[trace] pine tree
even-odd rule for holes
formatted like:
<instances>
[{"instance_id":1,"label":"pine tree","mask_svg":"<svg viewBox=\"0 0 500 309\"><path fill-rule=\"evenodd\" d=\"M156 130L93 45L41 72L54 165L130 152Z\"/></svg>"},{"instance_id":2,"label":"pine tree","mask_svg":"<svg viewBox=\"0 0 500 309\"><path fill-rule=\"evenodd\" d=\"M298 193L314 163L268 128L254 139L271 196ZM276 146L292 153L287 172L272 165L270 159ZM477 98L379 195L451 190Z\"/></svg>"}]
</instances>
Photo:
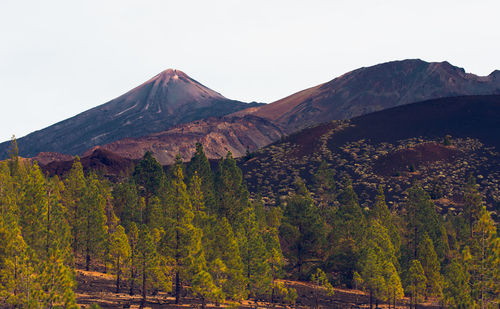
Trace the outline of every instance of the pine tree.
<instances>
[{"instance_id":1,"label":"pine tree","mask_svg":"<svg viewBox=\"0 0 500 309\"><path fill-rule=\"evenodd\" d=\"M190 286L193 293L201 298L202 302L202 308L205 308L206 302L207 300L212 301L223 301L222 293L222 289L215 284L211 274L210 274L206 260L204 249L202 245L202 240L201 229L197 229L197 235L193 235L194 243L194 247L192 251L189 273L190 282Z\"/></svg>"},{"instance_id":2,"label":"pine tree","mask_svg":"<svg viewBox=\"0 0 500 309\"><path fill-rule=\"evenodd\" d=\"M194 216L193 222L196 227L202 229L206 226L208 217L207 212L206 214L207 209L205 204L205 200L204 195L202 188L202 179L198 175L197 171L195 171L191 179L189 187L189 195L191 203Z\"/></svg>"},{"instance_id":3,"label":"pine tree","mask_svg":"<svg viewBox=\"0 0 500 309\"><path fill-rule=\"evenodd\" d=\"M244 265L244 271L247 282L247 288L251 295L254 296L266 294L270 289L271 281L270 270L267 261L268 252L266 250L255 216L253 208L247 208L242 214L242 221L238 235L239 252Z\"/></svg>"},{"instance_id":4,"label":"pine tree","mask_svg":"<svg viewBox=\"0 0 500 309\"><path fill-rule=\"evenodd\" d=\"M25 286L22 277L27 259L27 247L22 237L20 229L15 221L5 222L5 217L0 217L0 303L1 307L12 307L22 304L24 296L22 292L23 287Z\"/></svg>"},{"instance_id":5,"label":"pine tree","mask_svg":"<svg viewBox=\"0 0 500 309\"><path fill-rule=\"evenodd\" d=\"M469 277L465 268L461 265L461 261L457 259L453 259L450 264L446 267L445 274L445 278L443 290L445 304L450 307L455 308L471 308L473 304L470 293Z\"/></svg>"},{"instance_id":6,"label":"pine tree","mask_svg":"<svg viewBox=\"0 0 500 309\"><path fill-rule=\"evenodd\" d=\"M362 244L363 233L366 226L366 220L358 202L358 198L352 186L350 179L346 177L343 183L343 187L338 197L338 202L339 206L335 208L329 220L328 220L332 230L329 236L329 241L333 244L327 261L328 269L339 274L341 283L345 284L349 286L351 284Z\"/></svg>"},{"instance_id":7,"label":"pine tree","mask_svg":"<svg viewBox=\"0 0 500 309\"><path fill-rule=\"evenodd\" d=\"M56 250L49 255L51 256L39 261L35 268L37 274L34 279L32 285L32 298L31 303L33 307L46 308L53 308L62 304L65 308L77 308L74 290L76 288L76 284L72 269L63 263L63 254L62 254Z\"/></svg>"},{"instance_id":8,"label":"pine tree","mask_svg":"<svg viewBox=\"0 0 500 309\"><path fill-rule=\"evenodd\" d=\"M336 223L336 229L344 233L342 237L353 241L359 243L363 236L363 230L366 226L366 221L358 202L358 198L354 190L350 179L346 178L344 181L344 188L341 192L338 199L340 206L337 212L338 220Z\"/></svg>"},{"instance_id":9,"label":"pine tree","mask_svg":"<svg viewBox=\"0 0 500 309\"><path fill-rule=\"evenodd\" d=\"M388 263L385 270L386 276L386 281L387 291L386 291L389 302L389 309L391 306L391 301L395 309L396 305L398 299L402 299L404 296L404 292L401 281L400 277L394 265Z\"/></svg>"},{"instance_id":10,"label":"pine tree","mask_svg":"<svg viewBox=\"0 0 500 309\"><path fill-rule=\"evenodd\" d=\"M130 247L130 260L129 267L130 265L129 276L130 274L129 283L130 288L129 293L130 295L134 295L135 284L138 274L138 268L137 270L139 252L137 247L139 242L139 231L136 224L131 221L127 235Z\"/></svg>"},{"instance_id":11,"label":"pine tree","mask_svg":"<svg viewBox=\"0 0 500 309\"><path fill-rule=\"evenodd\" d=\"M82 248L81 252L85 257L86 264L85 265L86 270L90 269L91 258L102 257L107 232L105 208L106 202L105 198L96 175L91 173L88 178L87 182L88 184L86 188L81 207L79 207L79 212L78 217L81 223L82 235L78 247Z\"/></svg>"},{"instance_id":12,"label":"pine tree","mask_svg":"<svg viewBox=\"0 0 500 309\"><path fill-rule=\"evenodd\" d=\"M445 255L448 250L448 245L443 225L442 220L437 213L434 205L430 197L419 184L414 184L408 191L408 200L405 206L406 214L406 219L408 235L407 254L407 261L417 258L418 247L423 238L426 232L432 241L433 241L434 247L440 261L444 259Z\"/></svg>"},{"instance_id":13,"label":"pine tree","mask_svg":"<svg viewBox=\"0 0 500 309\"><path fill-rule=\"evenodd\" d=\"M486 308L491 301L499 303L498 294L500 287L499 273L500 263L500 242L497 234L497 230L489 212L483 207L479 215L479 219L474 227L474 238L476 243L471 252L472 256L472 263L471 268L472 276L471 280L473 284L473 295L482 308Z\"/></svg>"},{"instance_id":14,"label":"pine tree","mask_svg":"<svg viewBox=\"0 0 500 309\"><path fill-rule=\"evenodd\" d=\"M313 203L313 201L303 182L299 180L296 184L297 188L297 192L287 200L287 202L280 231L283 240L289 248L287 257L292 265L293 269L297 269L297 274L299 278L303 278L304 264L314 261L319 262L322 258L325 241L325 223L320 214L319 210Z\"/></svg>"},{"instance_id":15,"label":"pine tree","mask_svg":"<svg viewBox=\"0 0 500 309\"><path fill-rule=\"evenodd\" d=\"M41 253L46 247L46 243L41 236L46 235L44 225L41 218L47 218L47 196L45 188L45 180L38 166L35 161L35 165L27 167L26 172L22 178L22 189L23 193L19 208L20 213L19 222L23 238L28 246L36 252Z\"/></svg>"},{"instance_id":16,"label":"pine tree","mask_svg":"<svg viewBox=\"0 0 500 309\"><path fill-rule=\"evenodd\" d=\"M13 135L11 139L11 144L9 148L9 159L8 163L10 171L10 175L13 176L17 176L19 173L19 151L16 137Z\"/></svg>"},{"instance_id":17,"label":"pine tree","mask_svg":"<svg viewBox=\"0 0 500 309\"><path fill-rule=\"evenodd\" d=\"M183 277L187 275L190 267L191 257L195 248L196 240L194 236L200 233L193 223L194 215L185 183L181 164L174 165L172 174L173 178L169 180L169 185L165 209L167 211L165 225L165 236L162 241L163 255L171 257L175 260L174 273L175 271L175 284L176 304L180 303L182 283Z\"/></svg>"},{"instance_id":18,"label":"pine tree","mask_svg":"<svg viewBox=\"0 0 500 309\"><path fill-rule=\"evenodd\" d=\"M153 280L156 269L158 265L158 260L156 248L153 237L152 236L147 225L141 225L138 237L136 262L137 264L138 273L141 277L142 285L142 297L141 304L140 308L143 308L146 303L147 299L147 294L148 284Z\"/></svg>"},{"instance_id":19,"label":"pine tree","mask_svg":"<svg viewBox=\"0 0 500 309\"><path fill-rule=\"evenodd\" d=\"M120 293L120 285L122 280L123 269L129 261L131 250L127 236L125 233L125 229L119 224L115 229L115 230L110 236L110 254L112 258L113 262L113 271L116 276L116 293Z\"/></svg>"},{"instance_id":20,"label":"pine tree","mask_svg":"<svg viewBox=\"0 0 500 309\"><path fill-rule=\"evenodd\" d=\"M196 148L195 152L188 165L187 164L186 175L188 179L192 179L195 174L200 178L201 190L203 194L203 199L204 203L208 210L209 214L216 214L216 206L217 204L215 194L215 182L214 175L211 169L209 161L204 152L203 147L201 143L196 143L195 148Z\"/></svg>"},{"instance_id":21,"label":"pine tree","mask_svg":"<svg viewBox=\"0 0 500 309\"><path fill-rule=\"evenodd\" d=\"M84 196L86 191L86 180L83 172L83 168L79 157L76 156L71 169L64 181L65 189L63 193L63 200L67 210L68 218L71 228L71 234L73 238L72 242L73 252L80 252L79 244L81 243L81 238L84 225L79 215L80 215Z\"/></svg>"},{"instance_id":22,"label":"pine tree","mask_svg":"<svg viewBox=\"0 0 500 309\"><path fill-rule=\"evenodd\" d=\"M401 297L402 291L401 283L396 269L397 259L395 254L395 250L390 239L388 231L381 223L378 219L372 219L367 231L359 262L360 275L362 284L370 293L370 304L372 304L372 298L374 297L378 308L378 300L388 300L394 297Z\"/></svg>"},{"instance_id":23,"label":"pine tree","mask_svg":"<svg viewBox=\"0 0 500 309\"><path fill-rule=\"evenodd\" d=\"M425 232L423 238L419 245L417 251L418 251L417 256L424 270L424 273L427 279L427 286L425 296L441 296L442 292L442 277L440 273L440 265L432 241Z\"/></svg>"},{"instance_id":24,"label":"pine tree","mask_svg":"<svg viewBox=\"0 0 500 309\"><path fill-rule=\"evenodd\" d=\"M285 261L283 255L281 251L276 249L277 248L272 248L269 254L268 263L270 268L270 272L272 280L271 285L271 303L274 304L275 298L277 294L279 294L280 287L277 279L281 278L284 274L283 267L284 269Z\"/></svg>"},{"instance_id":25,"label":"pine tree","mask_svg":"<svg viewBox=\"0 0 500 309\"><path fill-rule=\"evenodd\" d=\"M0 298L4 297L9 306L36 307L50 308L56 304L63 304L67 308L75 308L74 282L73 273L67 264L71 261L69 237L69 227L65 219L62 207L60 203L59 187L60 183L57 179L45 180L37 164L27 163L14 182L21 181L15 186L22 192L18 205L14 204L8 205L10 210L19 215L17 220L12 220L11 213L1 217L0 224L0 237L2 241L0 248ZM4 188L0 188L2 193Z\"/></svg>"},{"instance_id":26,"label":"pine tree","mask_svg":"<svg viewBox=\"0 0 500 309\"><path fill-rule=\"evenodd\" d=\"M72 264L73 257L71 247L71 228L66 216L67 212L65 208L62 204L62 200L61 191L64 190L64 186L57 176L55 176L51 179L46 180L46 188L47 202L46 206L47 210L45 211L46 217L41 219L45 227L43 235L43 239L45 243L45 256L49 256L53 252L57 250L60 254L65 264Z\"/></svg>"},{"instance_id":27,"label":"pine tree","mask_svg":"<svg viewBox=\"0 0 500 309\"><path fill-rule=\"evenodd\" d=\"M152 218L150 208L150 201L152 197L158 195L164 182L164 176L163 169L159 162L155 159L150 151L147 151L141 161L136 166L133 172L132 176L140 194L145 200L145 210L144 208L142 219L144 224L149 224L149 219Z\"/></svg>"},{"instance_id":28,"label":"pine tree","mask_svg":"<svg viewBox=\"0 0 500 309\"><path fill-rule=\"evenodd\" d=\"M387 229L392 243L396 252L397 257L399 253L401 241L398 229L393 221L393 217L387 206L385 199L384 190L382 186L378 186L378 193L375 199L375 203L369 217L373 218L378 219L383 226Z\"/></svg>"},{"instance_id":29,"label":"pine tree","mask_svg":"<svg viewBox=\"0 0 500 309\"><path fill-rule=\"evenodd\" d=\"M203 236L203 244L209 271L214 281L214 284L222 290L221 298L229 297L235 300L239 300L247 296L246 289L246 282L243 271L244 267L240 255L238 243L231 226L228 220L224 216L221 220L211 217L206 232Z\"/></svg>"},{"instance_id":30,"label":"pine tree","mask_svg":"<svg viewBox=\"0 0 500 309\"><path fill-rule=\"evenodd\" d=\"M314 272L311 276L311 282L323 290L326 291L327 295L331 297L334 295L334 290L325 273L322 269L318 268L317 268L315 274ZM319 308L319 293L317 290L315 293L315 308Z\"/></svg>"},{"instance_id":31,"label":"pine tree","mask_svg":"<svg viewBox=\"0 0 500 309\"><path fill-rule=\"evenodd\" d=\"M478 191L475 178L470 174L465 187L463 198L464 204L463 211L464 209L464 215L467 220L469 224L470 233L470 237L473 238L473 228L475 223L479 218L481 211L483 202L480 194Z\"/></svg>"},{"instance_id":32,"label":"pine tree","mask_svg":"<svg viewBox=\"0 0 500 309\"><path fill-rule=\"evenodd\" d=\"M406 288L410 295L410 308L416 308L417 303L420 302L421 297L425 292L427 280L425 276L423 268L418 260L412 260L410 264L411 265L408 272Z\"/></svg>"},{"instance_id":33,"label":"pine tree","mask_svg":"<svg viewBox=\"0 0 500 309\"><path fill-rule=\"evenodd\" d=\"M14 179L10 174L10 170L6 162L0 162L0 218L6 226L15 222L17 225L19 218L19 214L18 203L22 197L21 190L19 190L17 183Z\"/></svg>"},{"instance_id":34,"label":"pine tree","mask_svg":"<svg viewBox=\"0 0 500 309\"><path fill-rule=\"evenodd\" d=\"M328 162L322 161L319 166L316 172L313 176L314 186L315 191L318 197L320 210L321 208L323 212L327 209L331 207L336 199L337 191L335 180L335 171L328 167Z\"/></svg>"},{"instance_id":35,"label":"pine tree","mask_svg":"<svg viewBox=\"0 0 500 309\"><path fill-rule=\"evenodd\" d=\"M218 215L221 217L226 217L234 228L238 224L241 212L249 206L248 195L248 191L245 182L243 181L242 172L236 164L236 162L232 156L231 152L228 152L225 159L221 160L219 164L219 171L216 181L216 186L218 198Z\"/></svg>"},{"instance_id":36,"label":"pine tree","mask_svg":"<svg viewBox=\"0 0 500 309\"><path fill-rule=\"evenodd\" d=\"M113 198L113 202L114 210L116 214L120 219L121 225L127 229L132 222L139 224L143 223L142 215L143 207L141 207L141 202L139 198L136 185L132 182L123 182L115 185L112 192Z\"/></svg>"}]
</instances>

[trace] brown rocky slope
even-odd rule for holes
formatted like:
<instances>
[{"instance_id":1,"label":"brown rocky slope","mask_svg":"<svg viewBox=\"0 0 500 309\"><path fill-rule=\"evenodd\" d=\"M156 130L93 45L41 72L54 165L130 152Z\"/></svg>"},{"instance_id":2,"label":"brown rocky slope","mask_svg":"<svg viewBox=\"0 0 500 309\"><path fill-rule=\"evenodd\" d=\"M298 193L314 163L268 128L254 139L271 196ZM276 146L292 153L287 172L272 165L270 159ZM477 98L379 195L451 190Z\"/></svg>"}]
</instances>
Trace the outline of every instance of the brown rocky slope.
<instances>
[{"instance_id":1,"label":"brown rocky slope","mask_svg":"<svg viewBox=\"0 0 500 309\"><path fill-rule=\"evenodd\" d=\"M449 62L431 63L416 59L395 61L362 68L352 71L330 81L302 91L272 103L258 107L236 112L237 115L250 114L266 118L283 127L289 134L305 127L333 120L348 119L365 114L401 105L437 98L467 95L477 95L500 94L500 71L495 71L487 76L478 76L467 73L461 68L453 66Z\"/></svg>"}]
</instances>

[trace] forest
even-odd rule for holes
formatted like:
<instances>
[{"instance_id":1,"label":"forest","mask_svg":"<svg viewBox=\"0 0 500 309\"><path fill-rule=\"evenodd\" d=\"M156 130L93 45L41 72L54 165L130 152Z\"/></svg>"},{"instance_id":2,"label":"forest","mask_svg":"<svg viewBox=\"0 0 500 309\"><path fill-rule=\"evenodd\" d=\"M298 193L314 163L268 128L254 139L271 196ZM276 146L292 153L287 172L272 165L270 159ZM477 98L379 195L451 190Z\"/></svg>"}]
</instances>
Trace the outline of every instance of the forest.
<instances>
[{"instance_id":1,"label":"forest","mask_svg":"<svg viewBox=\"0 0 500 309\"><path fill-rule=\"evenodd\" d=\"M336 287L364 290L370 295L370 309L383 303L394 309L405 296L411 309L427 299L434 299L444 308L498 308L500 289L500 244L497 225L486 208L473 175L463 180L463 205L458 213L438 214L431 195L417 182L408 190L404 205L389 208L385 202L384 187L380 186L374 205L363 209L347 175L336 175L335 170L325 164L320 165L309 184L297 177L294 193L277 201L275 206L265 206L259 197L251 199L241 171L230 152L213 169L200 143L190 161L185 164L179 156L174 165L163 168L148 151L129 175L112 182L97 171L84 172L78 157L74 160L72 169L63 177L44 175L36 162L18 157L14 141L10 158L0 163L0 307L29 308L77 308L75 271L79 268L89 270L99 266L114 276L116 292L142 295L141 308L149 297L163 291L175 296L175 304L181 304L186 295L199 299L203 309L207 304L235 307L244 299L260 299L271 303L294 304L299 296L282 278L312 282L331 295Z\"/></svg>"}]
</instances>

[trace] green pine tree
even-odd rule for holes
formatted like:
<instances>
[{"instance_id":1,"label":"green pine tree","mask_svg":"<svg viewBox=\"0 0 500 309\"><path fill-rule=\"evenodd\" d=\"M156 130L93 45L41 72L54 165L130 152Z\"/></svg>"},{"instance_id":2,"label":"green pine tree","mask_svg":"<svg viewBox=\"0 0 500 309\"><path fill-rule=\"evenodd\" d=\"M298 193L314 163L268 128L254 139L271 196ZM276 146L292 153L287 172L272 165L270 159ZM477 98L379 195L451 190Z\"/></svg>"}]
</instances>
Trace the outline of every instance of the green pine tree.
<instances>
[{"instance_id":1,"label":"green pine tree","mask_svg":"<svg viewBox=\"0 0 500 309\"><path fill-rule=\"evenodd\" d=\"M74 160L73 165L67 176L64 180L65 189L63 193L63 200L68 215L68 219L71 227L72 243L73 250L75 253L80 251L79 244L80 244L83 231L83 222L79 215L80 215L84 196L86 191L86 180L84 174L82 165L78 156L76 156Z\"/></svg>"},{"instance_id":2,"label":"green pine tree","mask_svg":"<svg viewBox=\"0 0 500 309\"><path fill-rule=\"evenodd\" d=\"M463 208L464 216L469 224L470 234L470 238L473 238L473 228L475 223L479 218L483 204L481 196L477 188L476 182L474 176L470 175L465 186L463 198L464 205Z\"/></svg>"},{"instance_id":3,"label":"green pine tree","mask_svg":"<svg viewBox=\"0 0 500 309\"><path fill-rule=\"evenodd\" d=\"M130 222L129 229L127 235L130 247L130 260L129 267L130 265L129 274L129 288L130 286L129 293L130 295L134 295L135 284L138 276L138 257L139 253L138 249L139 235L139 230L137 226L134 222Z\"/></svg>"},{"instance_id":4,"label":"green pine tree","mask_svg":"<svg viewBox=\"0 0 500 309\"><path fill-rule=\"evenodd\" d=\"M244 265L244 272L247 282L247 288L251 296L255 296L267 294L270 290L271 280L272 282L269 266L267 259L268 253L261 235L259 232L259 228L253 208L248 208L242 212L242 221L238 235L238 242L240 255Z\"/></svg>"},{"instance_id":5,"label":"green pine tree","mask_svg":"<svg viewBox=\"0 0 500 309\"><path fill-rule=\"evenodd\" d=\"M408 199L405 206L406 214L406 220L408 236L406 248L407 249L406 256L407 262L417 258L418 247L424 238L426 232L433 242L435 250L438 256L439 261L443 260L448 249L448 245L442 220L439 216L429 195L419 184L414 184L408 191Z\"/></svg>"},{"instance_id":6,"label":"green pine tree","mask_svg":"<svg viewBox=\"0 0 500 309\"><path fill-rule=\"evenodd\" d=\"M113 261L113 265L112 270L116 277L116 293L120 293L120 286L123 279L123 270L127 265L129 261L131 250L127 236L124 228L120 225L118 225L110 236L110 255Z\"/></svg>"},{"instance_id":7,"label":"green pine tree","mask_svg":"<svg viewBox=\"0 0 500 309\"><path fill-rule=\"evenodd\" d=\"M315 274L314 272L311 276L311 282L313 283L322 290L326 292L328 296L332 297L334 294L334 290L325 273L322 269L318 268L317 268ZM319 308L319 291L315 291L315 307L313 308Z\"/></svg>"},{"instance_id":8,"label":"green pine tree","mask_svg":"<svg viewBox=\"0 0 500 309\"><path fill-rule=\"evenodd\" d=\"M419 245L417 251L418 251L417 256L424 270L424 273L427 279L427 286L425 296L436 296L440 297L442 293L442 277L440 273L440 265L432 241L425 232L423 238Z\"/></svg>"},{"instance_id":9,"label":"green pine tree","mask_svg":"<svg viewBox=\"0 0 500 309\"><path fill-rule=\"evenodd\" d=\"M410 308L416 308L416 306L421 300L421 298L424 294L426 289L427 279L425 276L424 270L418 260L412 260L410 264L411 265L408 271L406 287L407 292L410 294Z\"/></svg>"},{"instance_id":10,"label":"green pine tree","mask_svg":"<svg viewBox=\"0 0 500 309\"><path fill-rule=\"evenodd\" d=\"M153 238L147 225L141 225L138 236L136 262L138 273L141 279L142 285L141 292L142 290L142 297L141 304L140 308L143 308L147 301L148 287L151 283L155 276L159 262L155 243Z\"/></svg>"},{"instance_id":11,"label":"green pine tree","mask_svg":"<svg viewBox=\"0 0 500 309\"><path fill-rule=\"evenodd\" d=\"M11 144L9 148L9 157L8 164L11 176L17 176L19 173L19 167L20 169L19 162L19 150L17 142L15 135L12 135L11 142Z\"/></svg>"},{"instance_id":12,"label":"green pine tree","mask_svg":"<svg viewBox=\"0 0 500 309\"><path fill-rule=\"evenodd\" d=\"M206 232L203 236L203 244L209 271L214 281L214 284L222 290L221 298L229 297L234 300L239 300L247 296L246 287L246 282L243 269L244 269L239 250L237 239L229 222L225 217L218 219L211 217Z\"/></svg>"},{"instance_id":13,"label":"green pine tree","mask_svg":"<svg viewBox=\"0 0 500 309\"><path fill-rule=\"evenodd\" d=\"M377 195L375 198L375 203L369 217L373 218L378 219L384 227L388 230L390 238L394 247L397 256L399 256L399 253L401 241L398 228L394 222L393 217L387 206L385 199L384 190L382 186L379 186Z\"/></svg>"},{"instance_id":14,"label":"green pine tree","mask_svg":"<svg viewBox=\"0 0 500 309\"><path fill-rule=\"evenodd\" d=\"M326 238L325 231L325 223L320 214L319 208L315 205L303 182L299 180L296 184L297 188L296 193L287 200L280 232L281 237L288 248L287 253L287 257L292 267L296 271L298 278L304 278L304 267L307 264L316 264L322 261Z\"/></svg>"},{"instance_id":15,"label":"green pine tree","mask_svg":"<svg viewBox=\"0 0 500 309\"><path fill-rule=\"evenodd\" d=\"M173 166L172 179L169 179L169 184L167 198L164 202L166 211L164 228L165 232L162 242L163 255L174 258L175 286L176 304L180 304L181 296L182 283L188 274L191 266L190 264L192 255L196 247L196 240L194 236L201 232L193 225L194 215L191 203L184 180L182 165L179 163Z\"/></svg>"},{"instance_id":16,"label":"green pine tree","mask_svg":"<svg viewBox=\"0 0 500 309\"><path fill-rule=\"evenodd\" d=\"M80 253L85 257L85 265L86 271L90 269L91 258L101 258L104 254L105 242L107 234L107 228L106 224L107 220L105 212L106 201L98 179L96 175L92 173L88 176L87 185L82 201L78 216L81 223L81 238L79 238L80 243L77 246L82 249Z\"/></svg>"},{"instance_id":17,"label":"green pine tree","mask_svg":"<svg viewBox=\"0 0 500 309\"><path fill-rule=\"evenodd\" d=\"M447 265L445 272L445 278L443 290L445 304L451 308L461 308L459 309L471 308L473 307L473 303L471 298L469 282L470 278L466 270L462 265L460 260L454 258L449 265Z\"/></svg>"},{"instance_id":18,"label":"green pine tree","mask_svg":"<svg viewBox=\"0 0 500 309\"><path fill-rule=\"evenodd\" d=\"M248 196L248 191L245 182L243 181L242 172L236 164L236 162L232 156L231 152L228 152L225 159L221 160L219 164L219 170L216 181L216 185L218 200L218 215L221 217L226 217L234 228L238 225L241 212L245 210L249 205Z\"/></svg>"},{"instance_id":19,"label":"green pine tree","mask_svg":"<svg viewBox=\"0 0 500 309\"><path fill-rule=\"evenodd\" d=\"M163 185L165 176L162 167L159 162L155 159L150 151L147 151L141 161L136 165L132 175L134 182L137 186L140 194L145 200L145 208L142 217L143 223L148 224L150 219L155 217L151 216L150 204L150 200L159 194Z\"/></svg>"},{"instance_id":20,"label":"green pine tree","mask_svg":"<svg viewBox=\"0 0 500 309\"><path fill-rule=\"evenodd\" d=\"M500 242L495 224L484 205L479 215L479 219L474 226L474 237L475 243L471 251L472 256L471 263L471 270L472 276L471 280L473 297L482 308L486 308L489 305L498 304L500 301L498 294L500 290L499 270L500 266Z\"/></svg>"},{"instance_id":21,"label":"green pine tree","mask_svg":"<svg viewBox=\"0 0 500 309\"><path fill-rule=\"evenodd\" d=\"M203 194L203 198L204 204L207 208L209 214L216 214L217 212L216 206L217 204L215 193L215 182L214 175L211 169L209 161L204 152L203 147L201 143L196 143L195 148L196 148L195 152L188 165L187 164L186 175L188 179L192 179L195 174L200 178L201 190Z\"/></svg>"}]
</instances>

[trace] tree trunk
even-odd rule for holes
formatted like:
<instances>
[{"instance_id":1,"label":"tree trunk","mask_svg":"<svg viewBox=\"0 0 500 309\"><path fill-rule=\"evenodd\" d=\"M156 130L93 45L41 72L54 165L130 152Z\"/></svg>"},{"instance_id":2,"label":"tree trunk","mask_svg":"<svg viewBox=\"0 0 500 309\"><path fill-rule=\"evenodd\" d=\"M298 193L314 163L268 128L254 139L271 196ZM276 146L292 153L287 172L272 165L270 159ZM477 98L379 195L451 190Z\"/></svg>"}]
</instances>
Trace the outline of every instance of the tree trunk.
<instances>
[{"instance_id":1,"label":"tree trunk","mask_svg":"<svg viewBox=\"0 0 500 309\"><path fill-rule=\"evenodd\" d=\"M89 249L87 246L86 253L86 271L89 271L90 265L90 254Z\"/></svg>"},{"instance_id":2,"label":"tree trunk","mask_svg":"<svg viewBox=\"0 0 500 309\"><path fill-rule=\"evenodd\" d=\"M275 292L274 281L273 279L273 284L271 296L271 303L273 306L274 308L274 296Z\"/></svg>"},{"instance_id":3,"label":"tree trunk","mask_svg":"<svg viewBox=\"0 0 500 309\"><path fill-rule=\"evenodd\" d=\"M181 290L180 283L180 278L179 271L176 271L176 279L175 277L176 283L176 291L175 304L179 304L180 302L180 294Z\"/></svg>"},{"instance_id":4,"label":"tree trunk","mask_svg":"<svg viewBox=\"0 0 500 309\"><path fill-rule=\"evenodd\" d=\"M180 242L180 237L178 229L176 229L176 253L175 257L176 261L176 266L177 268L175 277L176 282L175 303L176 304L180 304L180 295L181 291L180 280L179 268L180 256L179 250ZM178 210L176 216L177 222L178 224L180 220L179 216L179 212Z\"/></svg>"},{"instance_id":5,"label":"tree trunk","mask_svg":"<svg viewBox=\"0 0 500 309\"><path fill-rule=\"evenodd\" d=\"M131 254L130 271L130 275L131 273L130 280L130 288L129 295L133 296L134 283L135 279L134 260L134 253L135 247L132 243L131 248Z\"/></svg>"},{"instance_id":6,"label":"tree trunk","mask_svg":"<svg viewBox=\"0 0 500 309\"><path fill-rule=\"evenodd\" d=\"M47 257L49 256L50 242L50 238L51 222L50 213L51 215L50 197L50 191L48 192L47 207L47 230L46 249L46 253Z\"/></svg>"},{"instance_id":7,"label":"tree trunk","mask_svg":"<svg viewBox=\"0 0 500 309\"><path fill-rule=\"evenodd\" d=\"M120 277L121 273L120 262L120 258L118 255L117 260L117 274L116 289L116 293L119 293L120 291Z\"/></svg>"},{"instance_id":8,"label":"tree trunk","mask_svg":"<svg viewBox=\"0 0 500 309\"><path fill-rule=\"evenodd\" d=\"M142 296L141 305L142 307L145 305L146 301L147 294L146 287L147 274L146 273L146 263L147 262L143 261L143 268L142 285Z\"/></svg>"},{"instance_id":9,"label":"tree trunk","mask_svg":"<svg viewBox=\"0 0 500 309\"><path fill-rule=\"evenodd\" d=\"M131 267L131 271L130 286L129 295L134 295L134 291L133 293L134 288L135 276L135 272L133 268L134 267Z\"/></svg>"},{"instance_id":10,"label":"tree trunk","mask_svg":"<svg viewBox=\"0 0 500 309\"><path fill-rule=\"evenodd\" d=\"M370 291L370 296L369 300L370 304L370 309L373 309L373 294L371 289Z\"/></svg>"},{"instance_id":11,"label":"tree trunk","mask_svg":"<svg viewBox=\"0 0 500 309\"><path fill-rule=\"evenodd\" d=\"M86 271L89 271L90 261L90 222L87 218L87 233L86 250Z\"/></svg>"}]
</instances>

